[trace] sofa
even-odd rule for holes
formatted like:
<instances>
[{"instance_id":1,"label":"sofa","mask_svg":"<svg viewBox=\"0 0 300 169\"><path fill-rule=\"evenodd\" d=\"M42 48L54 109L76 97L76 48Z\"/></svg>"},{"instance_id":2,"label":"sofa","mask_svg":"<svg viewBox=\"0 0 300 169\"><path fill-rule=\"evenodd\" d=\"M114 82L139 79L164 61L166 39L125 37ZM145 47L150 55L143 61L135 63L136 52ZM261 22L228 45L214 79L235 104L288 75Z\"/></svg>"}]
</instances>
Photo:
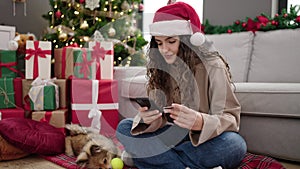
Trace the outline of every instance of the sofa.
<instances>
[{"instance_id":1,"label":"sofa","mask_svg":"<svg viewBox=\"0 0 300 169\"><path fill-rule=\"evenodd\" d=\"M235 93L242 107L240 133L245 139L247 143L249 152L265 155L280 159L296 162L300 162L300 65L300 29L284 29L264 32L243 32L227 34L222 34L206 35L214 44L217 50L222 54L229 64L232 75L233 84ZM119 107L121 118L133 117L137 112L137 105L129 100L128 98L146 96L146 86L147 80L145 75L146 71L145 67L115 67L114 77L119 81Z\"/></svg>"}]
</instances>

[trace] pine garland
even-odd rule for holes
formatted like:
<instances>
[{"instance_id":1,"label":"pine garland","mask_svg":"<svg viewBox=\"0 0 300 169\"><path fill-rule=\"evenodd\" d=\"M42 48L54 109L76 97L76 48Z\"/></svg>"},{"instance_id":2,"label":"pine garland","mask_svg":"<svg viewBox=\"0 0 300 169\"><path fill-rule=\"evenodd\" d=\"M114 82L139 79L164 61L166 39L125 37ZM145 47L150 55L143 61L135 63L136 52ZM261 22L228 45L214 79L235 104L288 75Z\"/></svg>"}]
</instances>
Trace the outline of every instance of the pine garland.
<instances>
[{"instance_id":1,"label":"pine garland","mask_svg":"<svg viewBox=\"0 0 300 169\"><path fill-rule=\"evenodd\" d=\"M300 15L297 15L300 9L300 6L291 6L290 11L288 13L286 9L282 9L281 14L277 14L273 17L271 17L263 13L260 15L252 19L252 18L247 17L243 20L237 20L231 25L224 26L218 25L211 25L207 19L203 25L202 23L202 31L206 34L215 34L230 33L248 31L253 31L251 32L260 31L268 31L280 29L293 29L300 28Z\"/></svg>"}]
</instances>

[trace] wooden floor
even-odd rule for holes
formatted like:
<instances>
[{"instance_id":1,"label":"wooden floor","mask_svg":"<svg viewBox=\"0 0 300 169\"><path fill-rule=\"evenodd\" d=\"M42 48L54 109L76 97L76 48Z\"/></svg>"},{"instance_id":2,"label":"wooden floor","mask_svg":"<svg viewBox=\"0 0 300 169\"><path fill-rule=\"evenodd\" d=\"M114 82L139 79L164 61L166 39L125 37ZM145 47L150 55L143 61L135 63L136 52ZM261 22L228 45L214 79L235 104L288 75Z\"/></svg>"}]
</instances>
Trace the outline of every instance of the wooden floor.
<instances>
[{"instance_id":1,"label":"wooden floor","mask_svg":"<svg viewBox=\"0 0 300 169\"><path fill-rule=\"evenodd\" d=\"M0 169L64 169L64 168L57 165L44 159L39 157L35 155L32 155L21 159L8 161L2 162L0 162ZM292 163L284 161L280 161L285 167L287 169L300 169L300 163Z\"/></svg>"},{"instance_id":2,"label":"wooden floor","mask_svg":"<svg viewBox=\"0 0 300 169\"><path fill-rule=\"evenodd\" d=\"M30 156L16 160L7 161L3 162L0 162L0 169L65 169L51 162L39 157L35 155L32 155Z\"/></svg>"}]
</instances>

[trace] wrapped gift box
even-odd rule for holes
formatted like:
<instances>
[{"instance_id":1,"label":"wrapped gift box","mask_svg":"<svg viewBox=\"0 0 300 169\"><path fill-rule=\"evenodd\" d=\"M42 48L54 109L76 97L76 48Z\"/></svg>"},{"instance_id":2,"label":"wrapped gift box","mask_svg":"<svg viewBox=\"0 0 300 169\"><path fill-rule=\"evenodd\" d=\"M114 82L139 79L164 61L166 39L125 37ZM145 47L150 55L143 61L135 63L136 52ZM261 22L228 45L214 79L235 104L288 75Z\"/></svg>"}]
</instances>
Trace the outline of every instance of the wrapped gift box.
<instances>
[{"instance_id":1,"label":"wrapped gift box","mask_svg":"<svg viewBox=\"0 0 300 169\"><path fill-rule=\"evenodd\" d=\"M54 56L55 60L54 67L54 76L60 79L67 79L74 74L74 65L73 50L76 48L74 47L66 47L62 48L54 49Z\"/></svg>"},{"instance_id":2,"label":"wrapped gift box","mask_svg":"<svg viewBox=\"0 0 300 169\"><path fill-rule=\"evenodd\" d=\"M30 99L30 106L31 110L53 110L58 109L59 105L59 87L55 84L53 79L46 80L42 80L42 79L38 77L31 83L31 87L28 93L28 95Z\"/></svg>"},{"instance_id":3,"label":"wrapped gift box","mask_svg":"<svg viewBox=\"0 0 300 169\"><path fill-rule=\"evenodd\" d=\"M100 80L101 79L108 79L113 80L113 68L114 62L113 64L114 56L114 50L113 52L114 47L112 42L104 41L99 42L97 41L93 41L89 42L89 49L92 50L92 57L96 62L96 79Z\"/></svg>"},{"instance_id":4,"label":"wrapped gift box","mask_svg":"<svg viewBox=\"0 0 300 169\"><path fill-rule=\"evenodd\" d=\"M50 111L34 111L31 116L33 120L39 121L46 122L55 127L59 129L63 132L65 133L65 124L67 123L67 119L68 109L58 109L60 110Z\"/></svg>"},{"instance_id":5,"label":"wrapped gift box","mask_svg":"<svg viewBox=\"0 0 300 169\"><path fill-rule=\"evenodd\" d=\"M34 79L38 77L42 78L43 79L50 79L51 77L51 42L45 41L26 41L26 46L25 67L25 78L28 79Z\"/></svg>"},{"instance_id":6,"label":"wrapped gift box","mask_svg":"<svg viewBox=\"0 0 300 169\"><path fill-rule=\"evenodd\" d=\"M10 85L11 83L11 79L13 79L14 100L14 104L9 104L11 108L17 107L21 108L23 107L22 98L22 78L16 77L18 78L0 78L0 80L2 83L2 85L0 84L1 87L0 90L3 90L0 93L0 102L5 103L4 100L7 99L7 96L11 96L11 94L10 94L5 91L4 90L7 85L7 80L9 80L8 84ZM4 82L6 82L6 85L3 86ZM10 101L12 103L13 103L11 99ZM5 105L3 108L6 107ZM8 98L9 100L9 97Z\"/></svg>"},{"instance_id":7,"label":"wrapped gift box","mask_svg":"<svg viewBox=\"0 0 300 169\"><path fill-rule=\"evenodd\" d=\"M8 109L0 109L0 121L1 119L12 118L25 118L25 113L24 109L20 108L10 108Z\"/></svg>"},{"instance_id":8,"label":"wrapped gift box","mask_svg":"<svg viewBox=\"0 0 300 169\"><path fill-rule=\"evenodd\" d=\"M15 94L13 82L14 79L12 78L0 78L0 107L1 109L6 108L14 108L16 107L15 102Z\"/></svg>"},{"instance_id":9,"label":"wrapped gift box","mask_svg":"<svg viewBox=\"0 0 300 169\"><path fill-rule=\"evenodd\" d=\"M64 109L68 108L70 101L70 97L69 93L70 89L69 87L69 83L67 79L53 79L55 85L56 84L58 86L59 90L59 109ZM21 99L22 103L20 103L26 106L25 107L31 106L29 105L25 105L29 102L26 102L26 99L29 99L28 96L29 91L31 87L31 84L33 81L34 80L22 79L22 87L21 92L23 96Z\"/></svg>"},{"instance_id":10,"label":"wrapped gift box","mask_svg":"<svg viewBox=\"0 0 300 169\"><path fill-rule=\"evenodd\" d=\"M16 55L16 51L8 50L0 50L0 77L8 77L15 78L16 76L16 72L20 72L17 69L17 62Z\"/></svg>"},{"instance_id":11,"label":"wrapped gift box","mask_svg":"<svg viewBox=\"0 0 300 169\"><path fill-rule=\"evenodd\" d=\"M55 67L54 73L56 78L63 79L67 79L71 76L73 76L77 78L88 79L92 79L92 65L93 61L91 55L91 50L84 48L69 47L65 47L63 48L55 49L54 51L55 63L54 67Z\"/></svg>"},{"instance_id":12,"label":"wrapped gift box","mask_svg":"<svg viewBox=\"0 0 300 169\"><path fill-rule=\"evenodd\" d=\"M90 80L76 79L72 79L71 84L71 96L72 118L72 123L76 124L80 124L84 126L90 127L100 130L100 133L106 135L114 135L117 126L119 121L118 106L118 86L116 80Z\"/></svg>"}]
</instances>

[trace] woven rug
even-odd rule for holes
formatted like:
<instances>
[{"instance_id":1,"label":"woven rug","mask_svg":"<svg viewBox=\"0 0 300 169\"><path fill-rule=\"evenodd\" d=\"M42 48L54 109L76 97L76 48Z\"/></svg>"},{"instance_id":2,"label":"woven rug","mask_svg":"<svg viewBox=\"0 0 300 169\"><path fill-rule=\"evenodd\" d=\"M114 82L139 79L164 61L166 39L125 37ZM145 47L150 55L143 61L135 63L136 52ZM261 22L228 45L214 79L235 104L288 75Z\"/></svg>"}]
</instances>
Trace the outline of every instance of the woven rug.
<instances>
[{"instance_id":1,"label":"woven rug","mask_svg":"<svg viewBox=\"0 0 300 169\"><path fill-rule=\"evenodd\" d=\"M274 159L273 158L261 155L251 154L253 153L247 153L240 166L239 169L285 169L279 162ZM56 164L65 168L70 169L80 169L80 167L76 164L75 160L77 159L74 157L70 157L64 154L59 154L61 155L51 156L42 156L43 158ZM124 169L130 169L130 167L126 167L125 165Z\"/></svg>"}]
</instances>

